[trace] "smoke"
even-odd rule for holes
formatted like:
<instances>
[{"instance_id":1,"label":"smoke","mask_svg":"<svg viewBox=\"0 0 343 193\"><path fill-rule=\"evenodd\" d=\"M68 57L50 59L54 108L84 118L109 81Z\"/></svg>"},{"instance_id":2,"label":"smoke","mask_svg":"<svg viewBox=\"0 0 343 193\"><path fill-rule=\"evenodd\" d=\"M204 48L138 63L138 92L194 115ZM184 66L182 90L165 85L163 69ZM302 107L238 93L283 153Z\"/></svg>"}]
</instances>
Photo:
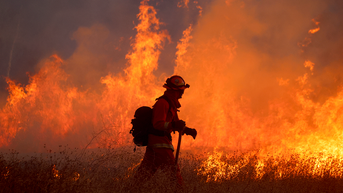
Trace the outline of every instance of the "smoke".
<instances>
[{"instance_id":1,"label":"smoke","mask_svg":"<svg viewBox=\"0 0 343 193\"><path fill-rule=\"evenodd\" d=\"M298 135L304 130L315 133L319 127L314 126L316 121L312 113L316 112L314 105L318 103L322 104L330 98L336 96L341 84L342 45L342 38L338 34L340 30L331 26L342 22L338 9L332 7L342 7L342 3L338 1L272 1L268 0L252 1L231 0L225 1L217 0L209 7L193 31L189 48L183 59L188 65L177 65L176 73L184 75L185 79L192 87L186 91L183 101L184 108L180 116L185 118L207 136L198 139L198 143L187 141L190 146L200 145L205 146L222 146L234 149L252 149L274 144L281 145L285 141L290 141L291 135ZM320 30L316 33L309 35L309 30L318 27L312 20L319 21ZM315 64L313 72L304 66L305 61L310 61ZM305 105L298 97L304 95L306 103L313 104L313 110ZM307 85L300 85L299 76L304 79ZM307 45L301 46L304 39L308 41ZM300 122L305 123L300 127Z\"/></svg>"},{"instance_id":2,"label":"smoke","mask_svg":"<svg viewBox=\"0 0 343 193\"><path fill-rule=\"evenodd\" d=\"M41 69L39 63L53 54L57 54L69 63L63 67L70 74L76 86L84 88L91 85L98 90L100 78L107 74L120 72L125 67L127 62L125 56L129 51L132 38L136 35L134 28L137 23L136 16L139 12L140 1L134 0L121 1L117 0L91 1L93 0L59 1L52 0L48 1L41 0L29 1L22 0L16 1L0 1L0 77L7 77L10 64L11 78L25 85L29 79L26 73L35 74ZM173 63L177 40L182 37L182 31L191 23L196 23L198 16L198 11L192 3L187 9L177 7L178 1L153 1L149 3L158 9L158 17L164 23L162 27L168 30L172 41L165 44L160 60L160 66L156 73L157 75L166 72L171 74L173 69ZM7 86L5 79L0 78L0 91L1 95L0 102L1 107L5 105L8 94L6 90ZM101 28L107 31L107 39L102 38L107 47L103 46L101 41L97 41L97 30L95 26L102 26ZM93 60L86 61L87 55L82 58L81 54L93 54ZM82 34L87 28L90 34ZM17 27L20 20L20 28Z\"/></svg>"},{"instance_id":3,"label":"smoke","mask_svg":"<svg viewBox=\"0 0 343 193\"><path fill-rule=\"evenodd\" d=\"M90 28L95 25L101 25L107 28L110 38L120 48L112 51L112 60L116 61L111 70L116 70L125 67L125 57L130 47L130 38L135 35L134 27L137 20L138 9L140 1L134 0L122 1L114 0L116 1L104 0L106 1L77 0L72 2L63 0L61 1L46 1L40 0L30 1L21 0L17 1L2 1L0 4L1 8L0 12L1 16L0 24L1 28L0 39L0 47L1 55L0 60L2 76L7 76L8 60L11 52L14 38L16 41L16 48L12 54L12 63L11 77L16 80L23 83L27 83L28 79L25 72L36 73L39 68L33 68L38 64L40 60L56 53L64 59L69 58L76 50L78 46L79 40L74 37L74 33L80 28ZM165 2L153 1L150 3L159 9L158 16L165 23L164 27L168 29L173 41L172 43L166 45L165 49L175 53L175 42L181 37L183 29L190 23L195 22L197 18L197 9L191 10L182 9L177 7L177 2ZM166 53L161 59L161 66L166 68L171 73L173 54ZM4 90L6 86L5 81L1 81L1 89ZM17 31L18 18L21 17L20 29ZM19 37L15 38L17 33L19 33ZM99 65L102 71L103 66ZM121 44L117 43L121 40Z\"/></svg>"},{"instance_id":4,"label":"smoke","mask_svg":"<svg viewBox=\"0 0 343 193\"><path fill-rule=\"evenodd\" d=\"M341 10L343 3L334 0L328 1L248 0L184 1L149 1L157 10L157 16L163 24L159 26L163 30L167 30L171 41L162 45L158 69L153 72L157 78L164 74L171 75L175 66L174 73L182 75L191 86L186 92L181 102L182 106L180 117L186 120L188 126L198 128L199 136L196 141L185 140L184 146L223 146L235 149L251 149L276 143L287 138L284 133L288 132L285 125L293 127L302 106L294 102L295 91L302 89L297 79L307 73L308 86L314 91L307 95L313 102L323 104L331 97L335 97L342 82L342 50L343 40L341 36L342 16ZM1 16L0 51L1 76L5 76L9 55L11 67L11 78L25 85L28 81L27 71L32 75L40 71L44 66L46 58L53 54L60 56L64 61L61 67L67 74L68 83L79 92L93 91L101 92L105 85L100 83L101 78L111 74L115 77L120 77L129 62L125 57L131 48L136 31L138 9L140 2L135 0L123 1L95 1L91 0L61 1L22 1L0 1ZM13 140L13 145L16 149L27 146L32 140L37 138L38 130L21 130ZM180 58L181 63L175 62L178 42L181 38L183 33L190 25L192 26L191 39L185 53ZM6 90L7 84L3 80L0 84L2 104L5 104ZM57 88L67 94L72 103L77 103L71 91L64 88ZM307 32L317 27L313 20L319 21L320 30L312 35ZM305 60L315 63L313 72L304 66ZM83 111L93 111L90 104L86 109L79 108L75 116L83 115ZM63 143L70 141L76 136L72 133L68 133ZM21 6L21 23L18 29L19 6ZM53 138L49 133L45 133L45 141ZM91 129L83 124L89 134Z\"/></svg>"},{"instance_id":5,"label":"smoke","mask_svg":"<svg viewBox=\"0 0 343 193\"><path fill-rule=\"evenodd\" d=\"M13 42L10 53L8 66L7 73L7 77L9 77L11 68L13 53L16 42L19 34L18 32L19 32L20 21L19 19L17 26L16 32Z\"/></svg>"},{"instance_id":6,"label":"smoke","mask_svg":"<svg viewBox=\"0 0 343 193\"><path fill-rule=\"evenodd\" d=\"M111 115L103 115L93 108L105 108L106 103L98 106L97 102L103 100L99 94L104 91L106 85L100 81L110 81L112 77L102 78L108 75L120 76L125 68L129 65L126 56L131 48L136 31L134 29L138 22L136 17L139 12L140 1L28 1L11 2L2 2L3 15L18 15L17 7L23 6L21 13L22 18L16 44L16 48L12 53L12 59L11 78L14 82L7 79L7 83L15 89L8 93L14 98L8 100L2 111L1 123L2 143L5 144L11 141L11 148L23 151L31 151L43 146L42 142L47 141L47 144L67 144L82 147L94 132L93 125L87 125L87 119L83 123L84 116L93 117L97 122L94 127L104 127L99 117L118 115L115 109L111 109ZM176 50L176 41L181 37L184 26L197 20L198 10L185 11L177 7L177 2L160 3L152 0L150 4L154 5L160 10L158 15L163 23L160 28L167 28L172 39L173 40L162 45L167 52L161 58L159 69L155 72L159 77L162 72L172 74L174 54ZM1 25L5 26L0 36L2 44L1 49L5 55L10 55L12 42L7 42L8 38L15 39L13 22L17 20L12 17L2 17ZM47 60L53 54L57 54L64 62L55 56ZM16 121L11 119L12 116L24 121ZM16 109L15 105L28 107ZM82 128L82 135L75 134ZM7 63L1 61L2 66ZM32 140L38 143L31 144ZM188 19L183 19L186 14ZM175 17L169 17L172 13Z\"/></svg>"}]
</instances>

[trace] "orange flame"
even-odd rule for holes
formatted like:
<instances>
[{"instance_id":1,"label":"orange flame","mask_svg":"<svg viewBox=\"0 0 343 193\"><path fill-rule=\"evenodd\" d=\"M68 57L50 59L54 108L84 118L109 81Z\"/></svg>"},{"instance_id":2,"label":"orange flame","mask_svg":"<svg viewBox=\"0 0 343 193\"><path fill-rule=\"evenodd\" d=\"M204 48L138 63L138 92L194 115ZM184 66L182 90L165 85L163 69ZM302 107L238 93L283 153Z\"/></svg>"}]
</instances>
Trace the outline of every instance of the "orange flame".
<instances>
[{"instance_id":1,"label":"orange flame","mask_svg":"<svg viewBox=\"0 0 343 193\"><path fill-rule=\"evenodd\" d=\"M189 0L180 0L177 5L179 7L180 7L184 6L185 8L189 8L188 7Z\"/></svg>"},{"instance_id":2,"label":"orange flame","mask_svg":"<svg viewBox=\"0 0 343 193\"><path fill-rule=\"evenodd\" d=\"M315 64L308 60L306 61L305 61L304 65L305 67L309 67L311 72L312 70L313 72L314 65Z\"/></svg>"},{"instance_id":3,"label":"orange flame","mask_svg":"<svg viewBox=\"0 0 343 193\"><path fill-rule=\"evenodd\" d=\"M74 127L75 113L72 108L74 100L81 97L82 93L79 93L75 87L68 87L67 81L68 75L59 68L63 62L57 55L53 55L44 65L37 75L30 76L29 84L23 88L20 84L16 84L11 80L7 78L7 82L9 85L8 89L10 92L6 105L1 112L1 124L2 128L6 128L1 136L1 145L8 145L12 138L16 137L16 133L31 126L36 121L40 122L41 133L51 128L58 135L63 135L70 131L72 131ZM59 128L58 131L54 129Z\"/></svg>"},{"instance_id":4,"label":"orange flame","mask_svg":"<svg viewBox=\"0 0 343 193\"><path fill-rule=\"evenodd\" d=\"M111 75L111 74L101 79L101 82L106 85L106 90L103 92L101 101L98 107L109 115L104 119L109 123L116 128L111 130L110 131L111 135L118 136L113 140L109 140L108 144L112 143L119 144L128 144L128 136L125 128L130 128L130 120L136 108L143 105L153 104L154 99L158 97L162 92L162 88L156 84L157 80L153 73L153 71L157 69L160 50L166 38L169 39L168 31L159 31L160 22L156 17L156 13L155 9L147 4L147 0L141 1L140 12L137 16L141 22L136 26L137 32L134 42L132 45L132 51L128 54L126 56L130 65L124 70L126 77L119 76L115 77ZM118 135L118 127L124 130ZM116 123L112 122L116 119Z\"/></svg>"},{"instance_id":5,"label":"orange flame","mask_svg":"<svg viewBox=\"0 0 343 193\"><path fill-rule=\"evenodd\" d=\"M9 177L10 173L9 169L6 167L5 166L5 170L1 172L4 177L4 179L7 179Z\"/></svg>"},{"instance_id":6,"label":"orange flame","mask_svg":"<svg viewBox=\"0 0 343 193\"><path fill-rule=\"evenodd\" d=\"M59 179L61 177L58 170L56 169L56 165L53 165L52 170L53 177Z\"/></svg>"},{"instance_id":7,"label":"orange flame","mask_svg":"<svg viewBox=\"0 0 343 193\"><path fill-rule=\"evenodd\" d=\"M320 22L315 21L315 19L312 19L312 20L317 27L317 28L309 30L308 32L309 34L313 34L319 31L320 29L320 27L318 26Z\"/></svg>"},{"instance_id":8,"label":"orange flame","mask_svg":"<svg viewBox=\"0 0 343 193\"><path fill-rule=\"evenodd\" d=\"M194 4L196 4L196 7L199 11L199 16L203 16L202 15L203 10L201 6L200 6L198 1L194 1Z\"/></svg>"},{"instance_id":9,"label":"orange flame","mask_svg":"<svg viewBox=\"0 0 343 193\"><path fill-rule=\"evenodd\" d=\"M309 30L309 32L307 33L313 34L319 31L320 29L320 27L317 27L317 28Z\"/></svg>"},{"instance_id":10,"label":"orange flame","mask_svg":"<svg viewBox=\"0 0 343 193\"><path fill-rule=\"evenodd\" d=\"M261 179L269 166L275 166L276 178L283 178L289 171L282 166L279 167L277 155L281 154L284 161L292 160L290 155L299 154L298 162L309 167L301 168L310 175L322 175L325 164L341 163L343 145L340 143L343 136L343 87L338 87L336 94L320 100L315 86L314 63L301 57L289 56L278 59L268 57L268 54L253 46L244 38L239 38L239 31L252 33L251 39L266 32L266 26L254 17L247 16L237 17L248 7L233 1L216 1L209 12L201 18L197 26L190 25L184 32L177 46L174 74L180 74L191 86L186 92L181 102L183 106L179 117L187 122L187 126L196 128L198 132L197 140L186 136L181 148L194 150L215 148L214 154L209 154L198 173L214 180L234 178L240 169L252 165L256 179ZM140 23L135 27L137 33L131 45L132 49L126 56L127 66L121 74L110 74L101 78L102 88L99 93L89 90L81 91L70 82L69 76L63 69L64 61L56 55L43 63L39 72L30 76L29 85L23 86L7 78L9 94L6 105L0 112L0 123L1 129L0 146L7 146L17 139L24 143L21 137L30 131L38 142L46 141L71 142L77 141L77 136L86 136L87 142L74 142L83 147L93 137L89 136L95 132L98 140L95 145L88 147L115 145L120 146L130 144L132 139L128 133L134 110L143 105L152 105L155 98L163 93L162 80L166 80L163 73L158 79L153 73L158 69L158 60L165 41L170 39L167 31L159 29L161 24L156 15L156 10L148 4L149 0L143 0L139 8L140 12L137 16ZM229 152L233 150L256 152L257 158L249 163L251 157L247 156L237 163L228 163L229 157L216 149L222 148ZM290 63L290 61L302 67L299 73L288 73L274 66ZM312 42L310 33L300 45L303 50ZM331 175L342 176L343 172L338 169ZM223 13L231 15L223 20ZM267 155L274 156L271 163ZM313 20L317 27L320 23ZM236 22L229 18L237 18ZM183 1L187 6L189 1Z\"/></svg>"},{"instance_id":11,"label":"orange flame","mask_svg":"<svg viewBox=\"0 0 343 193\"><path fill-rule=\"evenodd\" d=\"M10 145L12 140L21 132L34 132L35 139L43 144L48 140L52 143L62 143L67 140L69 144L84 147L96 132L96 137L101 139L89 147L100 145L108 146L108 144L121 145L130 143L131 139L127 131L130 126L130 120L135 109L142 105L152 105L155 98L162 94L163 90L153 73L157 68L159 55L165 39L170 39L167 31L159 29L160 22L156 17L156 12L154 8L148 5L148 0L143 0L139 8L140 12L137 16L140 22L135 28L138 32L132 44L132 51L126 55L128 66L124 71L124 75L119 74L115 76L110 74L100 80L105 87L101 94L87 90L82 92L72 85L66 73L62 68L64 61L56 55L44 62L40 70L36 75L30 76L29 84L24 87L7 78L9 94L7 105L0 112L0 121L1 126L0 147ZM87 138L83 141L72 136L80 133ZM25 148L30 149L30 144Z\"/></svg>"},{"instance_id":12,"label":"orange flame","mask_svg":"<svg viewBox=\"0 0 343 193\"><path fill-rule=\"evenodd\" d=\"M183 36L180 40L177 45L177 49L176 56L177 57L175 61L176 65L175 69L174 67L174 71L177 75L178 74L178 70L179 68L183 68L186 69L189 63L189 62L186 61L185 55L189 46L190 43L189 42L192 38L192 36L190 34L192 30L192 25L190 25L187 29L183 31Z\"/></svg>"}]
</instances>

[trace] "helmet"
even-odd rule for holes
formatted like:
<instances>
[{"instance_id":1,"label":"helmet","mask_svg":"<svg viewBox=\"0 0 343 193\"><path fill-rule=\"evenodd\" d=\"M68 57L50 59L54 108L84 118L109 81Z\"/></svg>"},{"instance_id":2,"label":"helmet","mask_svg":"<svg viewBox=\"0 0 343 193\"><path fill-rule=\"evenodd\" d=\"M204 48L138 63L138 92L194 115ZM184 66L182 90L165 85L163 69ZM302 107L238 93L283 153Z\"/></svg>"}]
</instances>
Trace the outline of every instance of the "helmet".
<instances>
[{"instance_id":1,"label":"helmet","mask_svg":"<svg viewBox=\"0 0 343 193\"><path fill-rule=\"evenodd\" d=\"M190 87L190 85L189 84L185 84L185 83L184 79L181 76L175 75L173 76L172 76L166 80L166 82L163 86L164 88L176 90L183 90Z\"/></svg>"}]
</instances>

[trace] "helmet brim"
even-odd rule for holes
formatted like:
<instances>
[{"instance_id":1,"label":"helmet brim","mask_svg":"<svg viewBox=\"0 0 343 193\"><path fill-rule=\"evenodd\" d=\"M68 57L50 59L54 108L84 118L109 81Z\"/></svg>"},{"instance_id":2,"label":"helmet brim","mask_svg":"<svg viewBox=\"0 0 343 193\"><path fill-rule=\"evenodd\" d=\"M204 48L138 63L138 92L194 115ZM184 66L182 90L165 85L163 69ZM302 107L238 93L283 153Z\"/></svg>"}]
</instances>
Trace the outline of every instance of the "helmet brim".
<instances>
[{"instance_id":1,"label":"helmet brim","mask_svg":"<svg viewBox=\"0 0 343 193\"><path fill-rule=\"evenodd\" d=\"M185 90L185 89L190 87L190 85L188 84L176 87L172 87L167 85L168 84L164 84L163 87L168 89L177 90Z\"/></svg>"}]
</instances>

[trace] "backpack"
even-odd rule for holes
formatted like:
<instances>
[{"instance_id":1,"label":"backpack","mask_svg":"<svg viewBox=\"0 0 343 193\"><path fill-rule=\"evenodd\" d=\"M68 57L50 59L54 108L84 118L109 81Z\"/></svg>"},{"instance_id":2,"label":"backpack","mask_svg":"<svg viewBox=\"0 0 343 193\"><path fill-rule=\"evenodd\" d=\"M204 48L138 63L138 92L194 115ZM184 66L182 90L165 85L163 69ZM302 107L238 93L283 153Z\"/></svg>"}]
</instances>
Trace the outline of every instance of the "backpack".
<instances>
[{"instance_id":1,"label":"backpack","mask_svg":"<svg viewBox=\"0 0 343 193\"><path fill-rule=\"evenodd\" d=\"M134 115L134 119L131 120L131 124L133 125L132 129L130 130L130 134L132 134L133 138L133 142L138 146L147 146L148 142L148 135L151 134L159 136L166 136L166 134L171 141L171 137L170 133L166 133L163 131L155 129L154 128L152 123L153 111L151 107L143 106L141 107L140 107L136 110ZM162 96L156 99L157 100L161 98L165 99L168 103L169 104L169 108L168 113L171 109L171 104L170 100L166 97Z\"/></svg>"}]
</instances>

